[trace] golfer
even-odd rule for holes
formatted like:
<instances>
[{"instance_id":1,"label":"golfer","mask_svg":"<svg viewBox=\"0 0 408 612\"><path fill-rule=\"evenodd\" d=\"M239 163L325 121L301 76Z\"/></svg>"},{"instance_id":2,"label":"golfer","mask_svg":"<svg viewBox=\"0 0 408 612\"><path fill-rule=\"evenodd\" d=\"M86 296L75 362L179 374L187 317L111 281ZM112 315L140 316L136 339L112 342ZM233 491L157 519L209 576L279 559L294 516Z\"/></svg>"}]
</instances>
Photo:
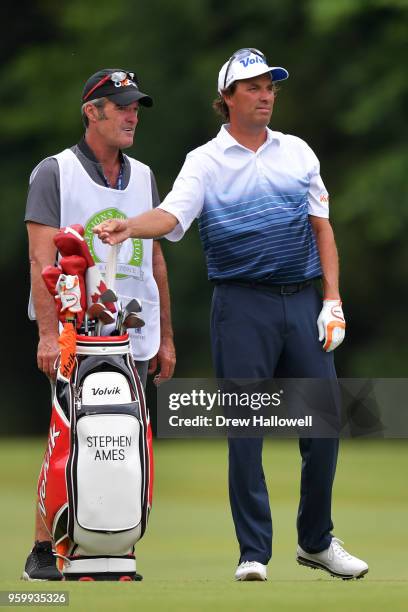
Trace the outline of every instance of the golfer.
<instances>
[{"instance_id":1,"label":"golfer","mask_svg":"<svg viewBox=\"0 0 408 612\"><path fill-rule=\"evenodd\" d=\"M36 318L39 331L37 359L39 368L50 378L55 378L54 364L58 354L58 324L54 300L48 292L41 276L42 268L55 263L56 249L53 239L59 228L77 223L84 226L90 249L96 261L106 261L107 253L98 240L93 240L92 228L102 219L118 216L128 217L140 211L149 211L160 203L154 176L149 167L123 154L122 150L132 146L139 117L139 107L152 107L152 98L141 91L135 74L122 69L103 69L92 75L85 83L81 99L81 109L85 130L84 136L78 144L40 162L31 175L25 218L28 233L31 270L32 303L30 307L31 318ZM143 318L146 324L141 333L132 330L130 337L132 350L141 381L145 386L149 363L151 373L157 370L156 381L172 377L175 365L175 354L170 314L170 303L166 266L159 242L135 239L129 242L120 250L116 288L125 304L133 298L141 298L143 305ZM35 532L35 545L27 560L23 576L27 580L59 580L63 577L57 569L50 536L37 509Z\"/></svg>"},{"instance_id":2,"label":"golfer","mask_svg":"<svg viewBox=\"0 0 408 612\"><path fill-rule=\"evenodd\" d=\"M345 325L338 285L338 257L329 215L328 195L320 175L320 166L316 155L302 139L268 129L276 96L276 83L289 77L285 68L269 66L264 54L255 48L236 51L220 70L218 80L218 97L213 106L226 122L213 140L189 153L170 193L156 210L123 221L115 220L99 225L95 230L104 241L114 244L132 236L147 238L164 235L170 240L178 241L197 217L210 280L215 284L211 318L211 332L213 359L217 378L336 378L333 351L344 339ZM299 441L302 460L300 501L297 520L298 536L297 560L300 564L325 570L334 576L347 579L362 577L368 570L367 564L345 551L340 540L334 536L331 514L332 490L338 451L338 439L304 439ZM266 580L268 563L272 554L272 521L262 463L262 439L229 438L229 487L231 508L240 550L235 580ZM314 285L315 279L321 279L323 300Z\"/></svg>"}]
</instances>

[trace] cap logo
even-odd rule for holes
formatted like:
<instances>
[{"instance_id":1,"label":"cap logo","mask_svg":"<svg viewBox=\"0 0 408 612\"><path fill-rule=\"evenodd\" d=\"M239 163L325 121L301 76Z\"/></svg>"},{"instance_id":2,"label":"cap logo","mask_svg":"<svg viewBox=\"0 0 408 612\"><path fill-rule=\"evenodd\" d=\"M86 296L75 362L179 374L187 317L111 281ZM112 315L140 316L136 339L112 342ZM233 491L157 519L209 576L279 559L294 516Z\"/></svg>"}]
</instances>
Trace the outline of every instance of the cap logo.
<instances>
[{"instance_id":1,"label":"cap logo","mask_svg":"<svg viewBox=\"0 0 408 612\"><path fill-rule=\"evenodd\" d=\"M135 83L131 80L128 78L126 78L120 81L112 79L115 87L119 88L120 87L125 87L130 86L137 87Z\"/></svg>"},{"instance_id":2,"label":"cap logo","mask_svg":"<svg viewBox=\"0 0 408 612\"><path fill-rule=\"evenodd\" d=\"M257 55L251 57L249 56L243 59L239 60L241 64L242 64L244 68L248 67L248 65L258 63L266 64L267 63L265 59Z\"/></svg>"}]
</instances>

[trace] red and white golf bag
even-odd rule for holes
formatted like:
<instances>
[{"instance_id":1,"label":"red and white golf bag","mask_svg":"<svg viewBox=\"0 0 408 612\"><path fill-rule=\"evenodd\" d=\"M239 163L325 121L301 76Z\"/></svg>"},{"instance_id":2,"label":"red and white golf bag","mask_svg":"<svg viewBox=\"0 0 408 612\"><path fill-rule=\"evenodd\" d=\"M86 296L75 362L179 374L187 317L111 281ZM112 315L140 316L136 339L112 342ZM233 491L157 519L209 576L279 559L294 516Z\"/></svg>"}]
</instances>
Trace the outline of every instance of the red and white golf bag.
<instances>
[{"instance_id":1,"label":"red and white golf bag","mask_svg":"<svg viewBox=\"0 0 408 612\"><path fill-rule=\"evenodd\" d=\"M121 336L75 336L76 347L67 362L66 354L58 371L53 403L48 444L38 483L39 510L60 554L65 557L61 568L66 579L134 580L136 575L134 544L144 535L152 502L153 471L152 434L143 391L129 348L129 338L127 334Z\"/></svg>"}]
</instances>

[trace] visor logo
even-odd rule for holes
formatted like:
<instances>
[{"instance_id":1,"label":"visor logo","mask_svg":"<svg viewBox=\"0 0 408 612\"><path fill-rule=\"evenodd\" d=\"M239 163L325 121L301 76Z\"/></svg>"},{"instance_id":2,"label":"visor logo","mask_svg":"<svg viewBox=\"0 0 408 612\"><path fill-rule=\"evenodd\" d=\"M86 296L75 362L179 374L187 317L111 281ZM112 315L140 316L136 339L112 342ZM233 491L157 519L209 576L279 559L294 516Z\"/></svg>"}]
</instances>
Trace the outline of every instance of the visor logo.
<instances>
[{"instance_id":1,"label":"visor logo","mask_svg":"<svg viewBox=\"0 0 408 612\"><path fill-rule=\"evenodd\" d=\"M261 58L262 57L255 55L257 56L248 56L247 58L239 60L245 69L246 68L250 65L258 63L265 64L267 64L266 63L265 59Z\"/></svg>"}]
</instances>

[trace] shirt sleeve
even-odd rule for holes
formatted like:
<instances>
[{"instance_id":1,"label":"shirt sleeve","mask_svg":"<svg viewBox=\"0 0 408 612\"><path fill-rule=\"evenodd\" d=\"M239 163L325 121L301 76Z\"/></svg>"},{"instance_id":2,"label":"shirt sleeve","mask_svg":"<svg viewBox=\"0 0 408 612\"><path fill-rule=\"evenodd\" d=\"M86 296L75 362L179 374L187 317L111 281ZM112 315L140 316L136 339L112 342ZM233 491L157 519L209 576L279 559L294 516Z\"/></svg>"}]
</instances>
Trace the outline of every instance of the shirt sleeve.
<instances>
[{"instance_id":1,"label":"shirt sleeve","mask_svg":"<svg viewBox=\"0 0 408 612\"><path fill-rule=\"evenodd\" d=\"M160 204L160 198L155 177L152 171L150 171L151 175L151 181L152 201L152 207L155 208L159 206Z\"/></svg>"},{"instance_id":2,"label":"shirt sleeve","mask_svg":"<svg viewBox=\"0 0 408 612\"><path fill-rule=\"evenodd\" d=\"M188 155L182 168L174 183L173 188L160 205L159 208L174 215L178 221L177 226L169 233L164 237L171 241L179 241L184 235L192 223L200 214L203 207L205 191L205 170L204 165L200 163L196 156Z\"/></svg>"},{"instance_id":3,"label":"shirt sleeve","mask_svg":"<svg viewBox=\"0 0 408 612\"><path fill-rule=\"evenodd\" d=\"M320 164L318 159L312 150L308 147L311 158L312 168L308 193L308 211L309 215L325 218L329 218L329 196L320 174Z\"/></svg>"},{"instance_id":4,"label":"shirt sleeve","mask_svg":"<svg viewBox=\"0 0 408 612\"><path fill-rule=\"evenodd\" d=\"M53 158L47 158L36 167L32 174L28 192L25 216L24 220L38 223L52 227L60 228L60 188L59 169L57 160Z\"/></svg>"}]
</instances>

